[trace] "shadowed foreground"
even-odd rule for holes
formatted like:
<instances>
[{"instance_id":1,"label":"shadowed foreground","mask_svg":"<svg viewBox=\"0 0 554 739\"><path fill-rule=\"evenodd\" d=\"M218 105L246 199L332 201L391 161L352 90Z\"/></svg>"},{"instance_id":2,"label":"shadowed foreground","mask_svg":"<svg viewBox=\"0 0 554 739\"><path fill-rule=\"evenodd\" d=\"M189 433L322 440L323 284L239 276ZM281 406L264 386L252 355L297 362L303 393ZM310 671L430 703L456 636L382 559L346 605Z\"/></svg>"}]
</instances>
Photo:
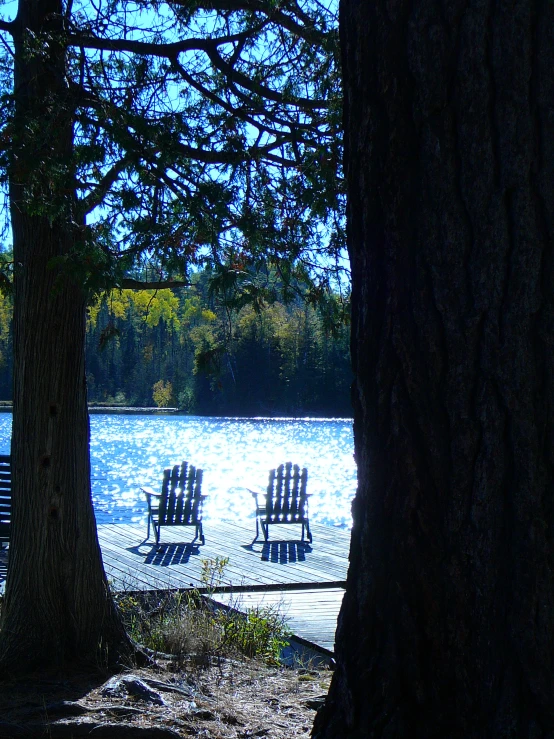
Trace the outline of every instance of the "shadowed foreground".
<instances>
[{"instance_id":1,"label":"shadowed foreground","mask_svg":"<svg viewBox=\"0 0 554 739\"><path fill-rule=\"evenodd\" d=\"M170 739L193 735L207 738L230 739L253 736L280 739L308 737L315 713L328 689L330 674L329 670L274 668L257 661L222 659L211 664L203 664L190 660L184 666L162 661L159 670L133 670L125 676L94 679L90 674L56 679L38 676L20 683L4 683L0 692L0 739L49 736L53 739L94 735L103 738Z\"/></svg>"}]
</instances>

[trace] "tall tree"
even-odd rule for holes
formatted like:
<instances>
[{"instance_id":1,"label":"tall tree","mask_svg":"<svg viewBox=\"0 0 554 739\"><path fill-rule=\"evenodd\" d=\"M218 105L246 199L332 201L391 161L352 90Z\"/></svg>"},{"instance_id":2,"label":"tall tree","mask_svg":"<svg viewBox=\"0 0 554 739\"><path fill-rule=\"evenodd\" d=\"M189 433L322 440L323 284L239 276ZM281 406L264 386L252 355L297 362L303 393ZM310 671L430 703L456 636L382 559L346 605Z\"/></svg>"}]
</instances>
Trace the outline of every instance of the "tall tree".
<instances>
[{"instance_id":1,"label":"tall tree","mask_svg":"<svg viewBox=\"0 0 554 739\"><path fill-rule=\"evenodd\" d=\"M15 61L14 84L16 103L13 121L13 146L10 176L10 194L15 268L14 337L15 375L12 450L13 480L13 528L0 649L0 661L10 673L29 660L60 664L81 654L84 658L105 660L131 650L111 599L101 561L90 494L89 433L86 399L84 352L86 292L77 279L53 266L54 259L70 255L75 246L80 218L75 197L60 191L60 182L66 181L70 188L75 176L71 154L73 143L73 112L67 104L68 91L65 72L67 51L61 37L63 18L58 0L31 0L20 5L13 35ZM49 205L43 204L48 194L51 198Z\"/></svg>"},{"instance_id":2,"label":"tall tree","mask_svg":"<svg viewBox=\"0 0 554 739\"><path fill-rule=\"evenodd\" d=\"M16 18L0 20L4 53L3 76L13 70L13 93L4 95L2 143L8 176L14 260L14 311L13 534L0 640L1 672L61 663L74 658L114 662L131 649L110 598L99 551L90 491L84 351L86 301L108 286L159 288L166 283L186 282L191 266L209 259L222 274L236 275L237 255L254 270L264 256L278 269L305 273L304 263L334 249L334 208L341 196L333 196L338 155L333 17L319 2L301 7L293 0L278 4L236 0L89 3L70 0L19 0Z\"/></svg>"},{"instance_id":3,"label":"tall tree","mask_svg":"<svg viewBox=\"0 0 554 739\"><path fill-rule=\"evenodd\" d=\"M540 0L525 0L509 5L492 2L362 2L342 0L341 21L345 102L345 158L348 198L347 227L353 279L353 332L355 448L359 472L347 589L337 631L337 665L326 706L319 715L312 735L318 739L386 737L544 738L553 736L554 546L553 360L554 172L554 5Z\"/></svg>"}]
</instances>

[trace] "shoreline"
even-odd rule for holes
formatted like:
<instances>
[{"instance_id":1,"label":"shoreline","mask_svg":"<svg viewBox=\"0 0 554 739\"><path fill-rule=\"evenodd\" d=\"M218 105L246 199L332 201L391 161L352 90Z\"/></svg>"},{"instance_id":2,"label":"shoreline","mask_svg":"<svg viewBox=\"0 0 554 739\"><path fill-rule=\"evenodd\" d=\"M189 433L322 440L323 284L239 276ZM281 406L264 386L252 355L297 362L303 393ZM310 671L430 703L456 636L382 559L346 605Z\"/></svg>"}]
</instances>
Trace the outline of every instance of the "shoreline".
<instances>
[{"instance_id":1,"label":"shoreline","mask_svg":"<svg viewBox=\"0 0 554 739\"><path fill-rule=\"evenodd\" d=\"M172 407L166 407L162 408L156 407L109 406L101 406L94 404L88 406L88 414L152 415L173 415L191 418L211 418L241 420L279 421L290 420L315 421L332 421L353 422L353 417L304 416L281 416L277 415L265 416L236 416L198 415L186 413L185 411ZM13 411L13 404L9 401L0 401L0 413L8 413Z\"/></svg>"}]
</instances>

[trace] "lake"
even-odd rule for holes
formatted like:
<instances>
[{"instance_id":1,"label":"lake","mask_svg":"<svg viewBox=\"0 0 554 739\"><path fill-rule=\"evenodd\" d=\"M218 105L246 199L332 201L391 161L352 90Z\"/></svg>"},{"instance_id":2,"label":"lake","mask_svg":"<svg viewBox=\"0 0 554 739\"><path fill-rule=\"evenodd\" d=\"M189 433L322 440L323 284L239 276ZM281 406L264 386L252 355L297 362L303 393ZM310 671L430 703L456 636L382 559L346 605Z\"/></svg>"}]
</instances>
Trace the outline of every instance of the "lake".
<instances>
[{"instance_id":1,"label":"lake","mask_svg":"<svg viewBox=\"0 0 554 739\"><path fill-rule=\"evenodd\" d=\"M253 514L253 499L245 488L263 491L267 485L268 471L282 462L291 461L308 468L308 491L314 495L310 500L310 520L347 529L351 526L351 502L356 490L356 467L354 463L352 421L348 419L323 419L215 418L174 415L93 413L90 417L93 502L98 523L127 523L146 520L146 503L139 487L145 484L159 490L164 468L185 460L204 470L203 492L209 495L205 508L205 519L242 519ZM8 453L11 435L11 413L0 413L0 453Z\"/></svg>"}]
</instances>

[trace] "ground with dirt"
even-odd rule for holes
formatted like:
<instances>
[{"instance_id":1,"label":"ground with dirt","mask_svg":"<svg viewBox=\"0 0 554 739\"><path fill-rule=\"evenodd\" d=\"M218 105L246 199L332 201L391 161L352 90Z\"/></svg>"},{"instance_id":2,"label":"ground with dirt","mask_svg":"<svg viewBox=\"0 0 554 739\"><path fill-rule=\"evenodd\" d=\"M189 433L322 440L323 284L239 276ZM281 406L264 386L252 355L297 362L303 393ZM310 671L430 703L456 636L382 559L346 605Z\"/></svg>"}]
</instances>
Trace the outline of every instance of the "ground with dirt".
<instances>
[{"instance_id":1,"label":"ground with dirt","mask_svg":"<svg viewBox=\"0 0 554 739\"><path fill-rule=\"evenodd\" d=\"M159 668L135 669L111 677L105 676L76 675L53 678L36 675L25 681L0 683L0 738L4 739L22 737L77 738L91 735L98 739L135 739L168 739L191 736L206 739L247 739L257 737L272 739L308 739L316 712L327 692L332 672L327 669L273 667L256 660L212 658L208 660L190 660L178 666L168 660L159 662Z\"/></svg>"}]
</instances>

